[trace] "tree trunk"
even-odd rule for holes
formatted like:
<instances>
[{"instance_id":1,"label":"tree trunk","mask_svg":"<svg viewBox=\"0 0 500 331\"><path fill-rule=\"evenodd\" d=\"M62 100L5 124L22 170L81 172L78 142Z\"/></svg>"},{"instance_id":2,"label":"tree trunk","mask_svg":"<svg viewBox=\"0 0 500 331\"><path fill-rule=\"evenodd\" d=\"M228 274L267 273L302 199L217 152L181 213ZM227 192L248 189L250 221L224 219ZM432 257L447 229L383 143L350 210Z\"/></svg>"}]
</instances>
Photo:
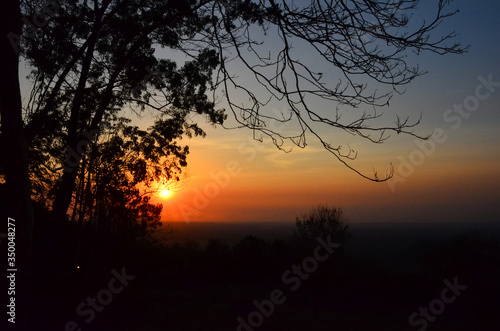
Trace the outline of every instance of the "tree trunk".
<instances>
[{"instance_id":1,"label":"tree trunk","mask_svg":"<svg viewBox=\"0 0 500 331\"><path fill-rule=\"evenodd\" d=\"M24 134L22 116L22 107L19 80L19 46L18 41L22 32L22 26L19 0L2 0L2 8L0 15L0 104L1 127L3 138L2 155L5 165L6 196L5 209L2 213L3 232L11 232L12 226L7 230L7 223L15 224L15 261L13 265L9 265L8 268L16 271L7 271L7 275L1 277L5 280L8 275L15 274L15 324L9 325L18 329L24 329L22 324L28 321L28 294L30 285L33 220L33 210L31 205L26 144ZM1 256L6 257L8 240L2 239ZM1 301L6 303L4 294ZM2 275L7 269L2 267ZM13 297L9 295L9 302ZM1 288L7 289L9 285ZM7 319L4 315L3 320Z\"/></svg>"}]
</instances>

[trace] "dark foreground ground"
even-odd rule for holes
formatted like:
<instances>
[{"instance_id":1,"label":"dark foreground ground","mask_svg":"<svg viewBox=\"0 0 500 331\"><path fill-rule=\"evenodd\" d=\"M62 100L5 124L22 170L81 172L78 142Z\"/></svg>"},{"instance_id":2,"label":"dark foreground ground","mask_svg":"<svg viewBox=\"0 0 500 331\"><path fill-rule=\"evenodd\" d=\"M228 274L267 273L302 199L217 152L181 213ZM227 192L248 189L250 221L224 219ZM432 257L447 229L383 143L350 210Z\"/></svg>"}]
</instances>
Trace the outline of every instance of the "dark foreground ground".
<instances>
[{"instance_id":1,"label":"dark foreground ground","mask_svg":"<svg viewBox=\"0 0 500 331\"><path fill-rule=\"evenodd\" d=\"M362 330L469 330L500 331L500 322L497 317L500 306L500 242L497 238L498 227L490 225L449 225L404 226L380 224L376 225L352 225L352 240L341 247L325 247L327 241L301 245L289 238L294 226L285 225L264 231L257 226L221 231L209 230L207 226L190 229L193 242L172 233L167 247L140 242L109 242L100 248L92 262L82 260L79 267L57 275L41 272L35 283L31 304L32 317L27 328L31 330L142 330L150 331L227 330L308 330L337 330L341 331ZM244 237L245 231L255 236ZM257 238L259 232L265 239ZM210 241L206 237L219 238Z\"/></svg>"}]
</instances>

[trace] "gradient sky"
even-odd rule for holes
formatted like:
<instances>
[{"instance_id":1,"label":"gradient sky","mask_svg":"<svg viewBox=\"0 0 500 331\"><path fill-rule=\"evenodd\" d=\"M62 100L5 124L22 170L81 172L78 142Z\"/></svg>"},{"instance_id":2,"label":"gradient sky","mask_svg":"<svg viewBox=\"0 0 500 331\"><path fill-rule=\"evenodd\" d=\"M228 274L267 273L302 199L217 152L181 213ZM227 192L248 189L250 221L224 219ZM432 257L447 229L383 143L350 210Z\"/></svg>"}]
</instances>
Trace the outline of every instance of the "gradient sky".
<instances>
[{"instance_id":1,"label":"gradient sky","mask_svg":"<svg viewBox=\"0 0 500 331\"><path fill-rule=\"evenodd\" d=\"M411 137L396 136L380 146L354 140L354 148L360 152L356 164L360 169L370 171L374 166L381 174L393 163L397 178L385 183L373 183L361 178L346 168L313 141L303 150L296 148L290 153L286 154L276 149L269 140L261 143L252 140L251 132L245 130L231 131L206 126L207 138L186 140L192 149L188 162L189 178L184 189L173 194L168 200L164 200L164 221L291 221L318 204L343 207L350 222L463 221L500 220L500 174L500 87L496 87L486 100L482 100L474 112L465 111L464 115L446 113L456 105L463 105L467 97L475 95L481 76L487 79L491 75L493 81L500 82L500 24L498 18L500 3L493 1L455 1L453 6L460 9L460 13L443 24L442 31L457 31L459 42L472 45L468 54L442 56L427 54L417 57L415 61L429 73L410 84L405 94L395 97L385 110L387 123L392 123L394 113L406 114L417 118L421 112L424 116L418 132L429 133L434 130L442 134L425 145L428 155L424 155ZM413 168L413 172L403 165L407 161Z\"/></svg>"},{"instance_id":2,"label":"gradient sky","mask_svg":"<svg viewBox=\"0 0 500 331\"><path fill-rule=\"evenodd\" d=\"M191 151L188 160L188 178L182 190L174 191L167 199L155 198L164 205L162 221L209 221L213 222L274 221L291 221L318 204L343 207L350 222L496 221L500 219L500 85L490 87L491 91L479 87L481 99L475 112L464 111L464 115L452 114L448 111L471 100L481 83L480 76L500 83L500 24L498 18L500 3L495 0L472 1L460 0L451 4L462 12L445 22L441 28L445 32L456 31L459 35L457 41L471 45L470 51L463 55L442 56L431 54L416 57L414 62L429 73L417 79L408 86L405 94L395 96L388 108L384 108L386 124L393 124L395 114L408 115L416 119L422 112L423 120L417 131L424 134L434 132L441 133L425 145L426 155L416 144L414 138L396 135L380 146L361 141L334 131L323 133L342 144L350 143L359 153L354 166L369 173L373 167L382 175L393 163L396 178L384 183L374 183L362 178L341 164L310 138L305 149L296 148L290 153L286 154L276 149L269 140L260 143L253 140L249 130L229 130L203 125L207 133L207 138L183 139ZM147 120L139 123L146 126Z\"/></svg>"}]
</instances>

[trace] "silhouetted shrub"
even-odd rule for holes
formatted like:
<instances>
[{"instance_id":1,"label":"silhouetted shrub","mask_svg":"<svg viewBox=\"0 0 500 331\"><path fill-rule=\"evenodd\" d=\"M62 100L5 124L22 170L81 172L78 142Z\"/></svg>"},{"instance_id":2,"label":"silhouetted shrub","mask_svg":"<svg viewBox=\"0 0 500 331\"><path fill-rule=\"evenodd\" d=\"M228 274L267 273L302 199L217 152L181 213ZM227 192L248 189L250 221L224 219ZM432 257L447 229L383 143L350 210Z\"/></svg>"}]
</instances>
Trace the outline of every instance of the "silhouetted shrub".
<instances>
[{"instance_id":1,"label":"silhouetted shrub","mask_svg":"<svg viewBox=\"0 0 500 331\"><path fill-rule=\"evenodd\" d=\"M331 208L326 205L320 205L313 209L308 214L296 218L296 229L293 234L293 241L299 246L299 250L308 250L317 245L317 237L326 240L330 237L330 241L338 243L345 243L351 237L348 224L344 221L342 208Z\"/></svg>"}]
</instances>

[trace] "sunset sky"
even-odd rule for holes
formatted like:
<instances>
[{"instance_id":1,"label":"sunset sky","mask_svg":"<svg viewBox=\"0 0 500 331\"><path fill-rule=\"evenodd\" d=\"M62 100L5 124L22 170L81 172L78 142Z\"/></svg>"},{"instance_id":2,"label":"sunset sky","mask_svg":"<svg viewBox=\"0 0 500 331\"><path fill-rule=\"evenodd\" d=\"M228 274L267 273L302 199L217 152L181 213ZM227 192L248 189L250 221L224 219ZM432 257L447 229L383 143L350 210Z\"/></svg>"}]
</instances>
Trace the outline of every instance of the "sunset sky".
<instances>
[{"instance_id":1,"label":"sunset sky","mask_svg":"<svg viewBox=\"0 0 500 331\"><path fill-rule=\"evenodd\" d=\"M170 194L167 198L156 197L164 206L162 220L199 222L294 221L297 216L320 204L343 207L350 222L494 221L500 219L500 44L499 2L495 0L472 1L460 0L451 4L462 11L444 23L439 31L448 32L455 30L459 34L457 41L472 47L465 55L447 55L423 54L410 60L428 73L407 86L406 93L394 97L389 107L384 109L386 124L393 124L397 113L417 120L421 112L423 117L417 131L423 134L437 132L428 142L415 143L415 138L396 134L382 145L375 145L335 131L323 132L336 144L348 144L359 153L354 166L370 175L374 167L382 176L393 162L396 178L384 183L374 183L362 178L344 166L310 137L306 149L295 148L288 154L281 152L268 139L261 143L254 141L249 130L228 130L202 125L207 133L206 138L186 138L181 141L190 146L187 171L188 177L183 188ZM455 104L463 108L462 112L452 112ZM147 120L143 120L140 125L147 125ZM489 80L494 83L484 85Z\"/></svg>"},{"instance_id":2,"label":"sunset sky","mask_svg":"<svg viewBox=\"0 0 500 331\"><path fill-rule=\"evenodd\" d=\"M189 178L184 189L173 194L164 203L164 221L291 221L314 206L320 204L343 207L350 222L462 221L499 220L500 211L498 200L500 196L500 83L496 84L487 98L483 96L475 112L464 111L465 115L446 111L469 101L475 107L469 96L475 96L476 90L481 83L479 76L500 82L500 25L498 18L500 7L497 1L456 1L453 6L462 11L442 26L442 31L456 31L462 44L472 46L466 55L452 55L442 56L431 54L415 57L416 63L429 73L410 84L405 94L395 97L385 112L387 122L392 123L396 111L417 118L421 112L424 116L418 131L425 134L436 130L441 135L426 144L427 154L420 162L419 148L411 137L395 136L382 145L375 145L353 139L337 142L341 144L356 142L353 147L359 152L355 165L369 173L374 166L381 175L393 164L396 178L386 183L372 183L360 177L342 165L310 137L306 149L295 148L291 153L286 154L276 149L269 140L262 143L253 141L249 130L232 131L206 126L207 138L186 140L192 150L188 160ZM415 165L413 172L401 165L410 158ZM488 90L480 89L479 93L487 94Z\"/></svg>"}]
</instances>

